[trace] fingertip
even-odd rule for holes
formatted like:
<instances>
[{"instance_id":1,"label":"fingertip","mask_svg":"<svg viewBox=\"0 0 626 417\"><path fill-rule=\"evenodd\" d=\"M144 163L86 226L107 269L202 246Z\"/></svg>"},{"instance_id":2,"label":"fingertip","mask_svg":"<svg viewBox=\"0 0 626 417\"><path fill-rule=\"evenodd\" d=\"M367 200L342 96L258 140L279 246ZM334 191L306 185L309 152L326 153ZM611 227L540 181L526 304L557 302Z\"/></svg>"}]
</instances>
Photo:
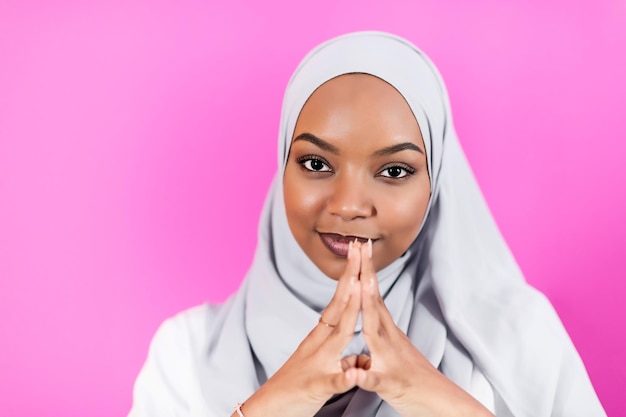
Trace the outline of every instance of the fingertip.
<instances>
[{"instance_id":1,"label":"fingertip","mask_svg":"<svg viewBox=\"0 0 626 417\"><path fill-rule=\"evenodd\" d=\"M374 269L372 257L371 252L372 254L372 244L371 240L367 240L369 241L361 246L359 251L360 253L361 259L362 268L361 266L361 270L369 274L374 273Z\"/></svg>"},{"instance_id":2,"label":"fingertip","mask_svg":"<svg viewBox=\"0 0 626 417\"><path fill-rule=\"evenodd\" d=\"M345 381L348 386L348 389L356 385L358 380L358 373L359 369L355 368L350 368L344 372Z\"/></svg>"},{"instance_id":3,"label":"fingertip","mask_svg":"<svg viewBox=\"0 0 626 417\"><path fill-rule=\"evenodd\" d=\"M360 251L362 256L361 261L361 280L365 282L366 286L366 290L367 294L372 295L376 295L378 291L378 285L377 278L374 267L372 258L369 254L371 250L371 241L369 241L368 244L364 245Z\"/></svg>"},{"instance_id":4,"label":"fingertip","mask_svg":"<svg viewBox=\"0 0 626 417\"><path fill-rule=\"evenodd\" d=\"M371 371L359 368L355 370L358 371L356 377L356 384L362 389L369 391L376 391L378 383L378 377Z\"/></svg>"},{"instance_id":5,"label":"fingertip","mask_svg":"<svg viewBox=\"0 0 626 417\"><path fill-rule=\"evenodd\" d=\"M358 274L360 269L361 260L360 251L360 243L358 242L354 243L350 242L352 247L348 250L351 251L350 256L350 269L355 279L358 278Z\"/></svg>"}]
</instances>

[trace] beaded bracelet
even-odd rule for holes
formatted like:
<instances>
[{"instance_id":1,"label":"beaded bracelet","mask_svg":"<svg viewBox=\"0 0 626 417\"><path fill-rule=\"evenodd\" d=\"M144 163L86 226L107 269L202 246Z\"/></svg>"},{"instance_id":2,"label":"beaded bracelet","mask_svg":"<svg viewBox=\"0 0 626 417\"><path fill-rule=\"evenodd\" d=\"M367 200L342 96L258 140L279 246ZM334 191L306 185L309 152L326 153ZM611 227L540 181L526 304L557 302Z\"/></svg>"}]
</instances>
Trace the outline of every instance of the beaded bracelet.
<instances>
[{"instance_id":1,"label":"beaded bracelet","mask_svg":"<svg viewBox=\"0 0 626 417\"><path fill-rule=\"evenodd\" d=\"M238 403L235 408L235 410L239 417L245 417L242 411L242 406L243 408L244 403Z\"/></svg>"}]
</instances>

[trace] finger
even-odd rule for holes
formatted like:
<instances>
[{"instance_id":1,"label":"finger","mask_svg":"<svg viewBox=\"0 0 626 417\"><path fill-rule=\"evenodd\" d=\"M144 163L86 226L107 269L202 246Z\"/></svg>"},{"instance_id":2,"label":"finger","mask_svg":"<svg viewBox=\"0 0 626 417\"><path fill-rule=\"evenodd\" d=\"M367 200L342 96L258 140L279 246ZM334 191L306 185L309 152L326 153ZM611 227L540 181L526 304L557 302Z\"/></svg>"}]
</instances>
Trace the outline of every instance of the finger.
<instances>
[{"instance_id":1,"label":"finger","mask_svg":"<svg viewBox=\"0 0 626 417\"><path fill-rule=\"evenodd\" d=\"M380 314L375 302L370 294L367 294L367 290L363 289L362 292L362 329L364 340L371 353L375 355L383 348L383 344L386 339L386 331L380 319Z\"/></svg>"},{"instance_id":2,"label":"finger","mask_svg":"<svg viewBox=\"0 0 626 417\"><path fill-rule=\"evenodd\" d=\"M344 372L351 368L361 368L367 370L371 367L371 358L366 354L361 354L357 355L353 354L342 358L341 363L342 369Z\"/></svg>"},{"instance_id":3,"label":"finger","mask_svg":"<svg viewBox=\"0 0 626 417\"><path fill-rule=\"evenodd\" d=\"M356 359L356 367L366 370L369 370L371 366L371 357L366 354L360 354Z\"/></svg>"},{"instance_id":4,"label":"finger","mask_svg":"<svg viewBox=\"0 0 626 417\"><path fill-rule=\"evenodd\" d=\"M394 320L386 306L380 292L379 284L373 261L372 252L373 243L370 239L366 245L368 248L361 250L366 256L362 258L361 274L365 276L365 280L369 285L368 290L371 296L371 299L374 305L378 308L379 318L384 328L390 327L389 329L396 327Z\"/></svg>"},{"instance_id":5,"label":"finger","mask_svg":"<svg viewBox=\"0 0 626 417\"><path fill-rule=\"evenodd\" d=\"M359 366L357 365L359 358L356 354L353 354L342 358L341 363L342 371L345 372L349 369L352 368Z\"/></svg>"},{"instance_id":6,"label":"finger","mask_svg":"<svg viewBox=\"0 0 626 417\"><path fill-rule=\"evenodd\" d=\"M340 318L338 324L327 338L326 347L330 350L329 353L341 355L354 336L354 333L361 308L361 297L360 290L356 284L354 287L348 304Z\"/></svg>"},{"instance_id":7,"label":"finger","mask_svg":"<svg viewBox=\"0 0 626 417\"><path fill-rule=\"evenodd\" d=\"M339 278L336 290L330 302L322 314L324 322L334 325L338 323L345 309L348 304L351 293L351 289L355 286L359 273L361 261L360 256L360 252L357 248L361 244L350 242L346 267L341 277Z\"/></svg>"},{"instance_id":8,"label":"finger","mask_svg":"<svg viewBox=\"0 0 626 417\"><path fill-rule=\"evenodd\" d=\"M371 241L367 241L369 242L361 248L361 273L360 277L361 289L362 317L363 323L363 334L367 344L372 348L369 343L374 342L373 337L379 337L383 329L380 319L380 313L377 304L382 301L378 288L378 284L377 279L373 265L371 254Z\"/></svg>"},{"instance_id":9,"label":"finger","mask_svg":"<svg viewBox=\"0 0 626 417\"><path fill-rule=\"evenodd\" d=\"M343 372L336 373L330 376L327 385L331 387L333 394L338 394L343 393L351 389L356 386L357 382L358 374L356 368L351 368Z\"/></svg>"},{"instance_id":10,"label":"finger","mask_svg":"<svg viewBox=\"0 0 626 417\"><path fill-rule=\"evenodd\" d=\"M372 246L374 246L370 238L366 243L361 246L360 251L361 258L360 259L361 263L360 268L360 275L361 281L367 285L367 290L376 295L380 294L378 286L378 282L372 256L373 250Z\"/></svg>"},{"instance_id":11,"label":"finger","mask_svg":"<svg viewBox=\"0 0 626 417\"><path fill-rule=\"evenodd\" d=\"M373 392L378 392L380 388L381 381L379 375L371 370L367 370L360 368L355 368L356 374L356 384L362 389Z\"/></svg>"},{"instance_id":12,"label":"finger","mask_svg":"<svg viewBox=\"0 0 626 417\"><path fill-rule=\"evenodd\" d=\"M374 308L363 308L363 334L364 340L368 347L372 355L380 358L380 354L393 354L392 346L396 343L397 336L406 337L402 331L394 324L392 319L388 319L392 324L386 324L382 317L386 317L389 312L380 312L372 311Z\"/></svg>"}]
</instances>

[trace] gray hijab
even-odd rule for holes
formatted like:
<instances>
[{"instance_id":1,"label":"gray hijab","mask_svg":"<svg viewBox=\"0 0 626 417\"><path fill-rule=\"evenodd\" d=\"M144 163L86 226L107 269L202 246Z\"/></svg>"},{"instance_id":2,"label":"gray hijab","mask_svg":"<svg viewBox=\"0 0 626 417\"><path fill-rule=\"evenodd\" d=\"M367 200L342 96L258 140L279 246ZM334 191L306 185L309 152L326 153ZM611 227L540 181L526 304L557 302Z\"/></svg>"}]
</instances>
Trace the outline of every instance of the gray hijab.
<instances>
[{"instance_id":1,"label":"gray hijab","mask_svg":"<svg viewBox=\"0 0 626 417\"><path fill-rule=\"evenodd\" d=\"M282 176L297 118L306 100L320 85L339 75L356 72L370 74L388 82L403 95L417 119L425 144L432 190L427 216L417 239L403 256L377 274L385 302L397 324L430 362L461 387L491 405L498 417L605 416L583 365L556 314L546 298L526 284L484 201L456 137L445 87L437 70L426 56L406 40L380 32L360 32L335 38L316 48L303 60L290 81L284 99L280 128L278 152L279 169L268 196L260 222L259 241L252 266L240 289L220 311L211 335L203 374L210 376L198 382L210 400L208 406L216 416L231 414L233 405L254 393L263 382L277 371L316 324L320 313L330 300L337 282L325 276L300 249L287 224L282 191ZM399 415L374 393L355 390L336 397L320 410L318 416L395 416ZM366 351L358 325L346 354Z\"/></svg>"}]
</instances>

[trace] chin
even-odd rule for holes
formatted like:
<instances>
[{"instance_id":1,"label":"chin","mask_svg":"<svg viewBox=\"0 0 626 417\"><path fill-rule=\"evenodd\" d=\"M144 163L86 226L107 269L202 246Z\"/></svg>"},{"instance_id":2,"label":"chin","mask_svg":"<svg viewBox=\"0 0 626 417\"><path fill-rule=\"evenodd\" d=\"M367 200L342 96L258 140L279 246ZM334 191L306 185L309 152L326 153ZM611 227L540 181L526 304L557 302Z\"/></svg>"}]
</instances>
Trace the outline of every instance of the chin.
<instances>
[{"instance_id":1,"label":"chin","mask_svg":"<svg viewBox=\"0 0 626 417\"><path fill-rule=\"evenodd\" d=\"M338 281L344 272L347 263L345 259L324 259L322 264L318 262L312 261L318 268L323 273L328 277L333 280Z\"/></svg>"},{"instance_id":2,"label":"chin","mask_svg":"<svg viewBox=\"0 0 626 417\"><path fill-rule=\"evenodd\" d=\"M339 280L343 273L344 273L345 269L346 262L344 261L340 267L332 267L321 269L322 272L331 279L337 281Z\"/></svg>"}]
</instances>

